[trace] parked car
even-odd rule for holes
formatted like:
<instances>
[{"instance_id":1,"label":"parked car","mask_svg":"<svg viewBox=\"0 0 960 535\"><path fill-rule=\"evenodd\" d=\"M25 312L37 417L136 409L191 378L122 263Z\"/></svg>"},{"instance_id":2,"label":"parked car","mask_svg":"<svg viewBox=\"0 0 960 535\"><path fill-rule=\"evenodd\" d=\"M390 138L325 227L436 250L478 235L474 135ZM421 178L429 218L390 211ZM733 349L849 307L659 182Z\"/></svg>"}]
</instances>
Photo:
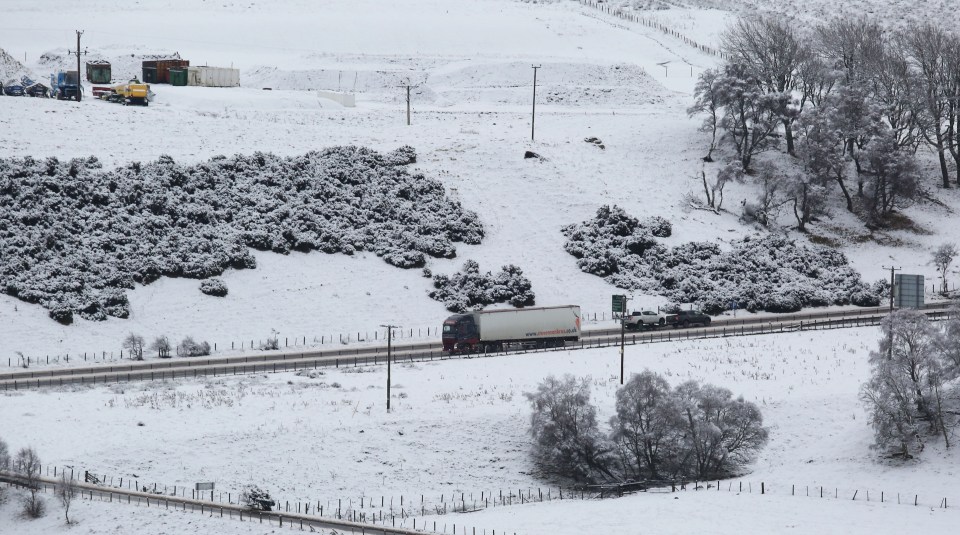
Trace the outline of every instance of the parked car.
<instances>
[{"instance_id":1,"label":"parked car","mask_svg":"<svg viewBox=\"0 0 960 535\"><path fill-rule=\"evenodd\" d=\"M11 80L2 85L4 94L10 96L25 96L24 87L19 81L15 80Z\"/></svg>"},{"instance_id":2,"label":"parked car","mask_svg":"<svg viewBox=\"0 0 960 535\"><path fill-rule=\"evenodd\" d=\"M677 328L681 327L685 328L695 324L700 324L704 326L710 325L711 317L698 310L682 310L674 314L667 315L666 320L667 324Z\"/></svg>"},{"instance_id":3,"label":"parked car","mask_svg":"<svg viewBox=\"0 0 960 535\"><path fill-rule=\"evenodd\" d=\"M645 310L641 311L635 311L624 318L624 327L628 330L636 330L642 328L654 328L665 325L667 316L666 314L650 310Z\"/></svg>"}]
</instances>

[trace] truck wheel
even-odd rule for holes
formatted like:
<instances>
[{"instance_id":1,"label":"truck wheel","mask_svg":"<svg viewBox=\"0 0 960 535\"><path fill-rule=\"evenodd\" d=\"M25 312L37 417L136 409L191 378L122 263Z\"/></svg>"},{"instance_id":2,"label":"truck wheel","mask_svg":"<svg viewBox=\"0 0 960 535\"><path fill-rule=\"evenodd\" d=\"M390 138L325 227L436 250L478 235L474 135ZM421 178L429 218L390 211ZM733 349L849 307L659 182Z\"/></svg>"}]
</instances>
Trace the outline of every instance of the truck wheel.
<instances>
[{"instance_id":1,"label":"truck wheel","mask_svg":"<svg viewBox=\"0 0 960 535\"><path fill-rule=\"evenodd\" d=\"M665 324L665 320L664 318L660 318L658 322L659 327L660 326L663 326Z\"/></svg>"}]
</instances>

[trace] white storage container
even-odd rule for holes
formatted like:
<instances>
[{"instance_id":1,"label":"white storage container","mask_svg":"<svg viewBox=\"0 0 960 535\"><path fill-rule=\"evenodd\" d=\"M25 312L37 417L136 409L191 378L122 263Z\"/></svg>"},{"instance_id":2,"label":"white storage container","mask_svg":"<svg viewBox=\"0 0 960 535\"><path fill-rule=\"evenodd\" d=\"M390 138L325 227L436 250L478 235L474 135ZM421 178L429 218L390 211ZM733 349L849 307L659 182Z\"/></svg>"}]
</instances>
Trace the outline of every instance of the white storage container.
<instances>
[{"instance_id":1,"label":"white storage container","mask_svg":"<svg viewBox=\"0 0 960 535\"><path fill-rule=\"evenodd\" d=\"M217 87L235 87L239 86L239 69L204 66L191 66L187 68L187 85L192 86Z\"/></svg>"}]
</instances>

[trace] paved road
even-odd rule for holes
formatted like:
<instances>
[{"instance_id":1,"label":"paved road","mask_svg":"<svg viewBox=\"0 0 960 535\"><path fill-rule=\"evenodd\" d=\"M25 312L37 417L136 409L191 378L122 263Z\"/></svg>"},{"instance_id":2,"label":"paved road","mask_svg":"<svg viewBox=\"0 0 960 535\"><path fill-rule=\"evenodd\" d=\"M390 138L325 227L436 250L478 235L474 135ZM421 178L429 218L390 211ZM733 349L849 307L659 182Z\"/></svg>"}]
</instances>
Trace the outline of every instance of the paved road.
<instances>
[{"instance_id":1,"label":"paved road","mask_svg":"<svg viewBox=\"0 0 960 535\"><path fill-rule=\"evenodd\" d=\"M385 364L387 357L386 345L366 348L293 352L268 352L256 355L231 357L159 359L143 362L130 361L121 365L108 364L71 368L32 369L0 374L0 390L13 390L73 384L92 384L260 373L270 373L329 367L335 368ZM669 342L688 339L767 334L800 330L810 330L877 325L888 312L888 308L870 308L841 311L716 320L706 327L679 329L668 327L626 332L624 342L630 345ZM393 362L424 361L468 357L491 357L519 352L511 351L478 355L450 355L443 352L439 342L394 345L392 352ZM570 342L559 350L583 349L620 344L621 330L613 328L584 331L580 342ZM931 304L925 311L936 319L947 315L947 304Z\"/></svg>"}]
</instances>

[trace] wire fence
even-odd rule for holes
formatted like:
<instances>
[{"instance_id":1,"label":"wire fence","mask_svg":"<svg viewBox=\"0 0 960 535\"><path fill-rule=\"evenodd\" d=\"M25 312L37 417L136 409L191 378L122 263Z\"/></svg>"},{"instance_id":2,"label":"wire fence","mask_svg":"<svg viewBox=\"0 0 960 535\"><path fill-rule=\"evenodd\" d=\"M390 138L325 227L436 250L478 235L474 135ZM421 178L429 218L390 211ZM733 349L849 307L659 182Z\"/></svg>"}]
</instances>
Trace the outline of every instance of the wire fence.
<instances>
[{"instance_id":1,"label":"wire fence","mask_svg":"<svg viewBox=\"0 0 960 535\"><path fill-rule=\"evenodd\" d=\"M386 328L370 331L355 331L348 333L294 336L277 336L273 338L253 338L223 342L210 343L211 354L223 354L229 351L268 351L295 348L320 348L332 345L341 347L346 345L367 343L372 344L385 342L387 338ZM79 362L96 363L131 361L130 352L123 349L68 353L61 355L26 355L8 356L7 363L8 367L21 368L42 365L75 363ZM394 328L393 341L428 340L439 340L442 331L441 327L428 326L415 328ZM582 317L585 322L603 322L616 319L617 315L605 312L583 313ZM172 358L172 355L162 357L145 350L143 358Z\"/></svg>"},{"instance_id":2,"label":"wire fence","mask_svg":"<svg viewBox=\"0 0 960 535\"><path fill-rule=\"evenodd\" d=\"M470 535L481 534L494 535L498 530L471 527L452 521L436 520L444 515L474 512L490 508L563 500L597 498L596 493L586 490L541 487L535 488L441 494L435 500L425 494L376 497L362 494L356 498L317 500L312 501L273 499L268 510L247 510L247 519L235 509L248 507L239 492L201 491L182 485L163 485L155 483L143 483L137 478L116 477L73 468L61 468L57 466L41 465L37 474L55 480L65 474L70 480L90 484L80 489L83 498L140 505L169 508L172 502L174 509L212 514L249 521L271 522L283 526L283 514L296 516L287 518L288 528L297 528L296 518L311 517L433 532ZM40 481L41 491L53 490L55 483ZM138 492L149 496L132 495ZM499 530L504 535L508 530Z\"/></svg>"},{"instance_id":3,"label":"wire fence","mask_svg":"<svg viewBox=\"0 0 960 535\"><path fill-rule=\"evenodd\" d=\"M726 59L727 55L719 49L703 44L658 21L642 17L634 13L610 6L604 3L593 0L578 0L583 5L588 6L598 10L606 14L631 22L641 24L648 27L656 29L679 40L688 45L695 48L704 53L718 57L722 59Z\"/></svg>"},{"instance_id":4,"label":"wire fence","mask_svg":"<svg viewBox=\"0 0 960 535\"><path fill-rule=\"evenodd\" d=\"M783 484L764 481L738 480L647 482L569 487L543 487L490 492L442 494L431 503L423 494L411 497L359 496L355 502L353 498L321 501L272 501L278 509L266 511L247 509L238 494L210 491L191 490L187 499L187 486L145 485L134 479L116 478L84 471L82 479L78 470L68 469L71 480L92 483L79 489L79 495L86 499L159 507L187 511L245 521L273 524L290 529L312 529L315 522L327 519L360 524L359 528L337 526L339 532L377 533L375 526L458 535L495 535L497 531L467 526L445 516L454 513L471 513L489 508L567 500L592 500L619 497L639 493L716 492L785 496L821 500L843 500L872 502L889 505L948 509L952 502L949 496L839 486ZM56 485L49 478L68 471L47 466L38 471L47 474L47 480L38 482L41 492L53 491ZM23 481L1 477L10 486L25 486ZM500 534L509 535L510 531L500 529ZM148 494L133 496L130 491Z\"/></svg>"},{"instance_id":5,"label":"wire fence","mask_svg":"<svg viewBox=\"0 0 960 535\"><path fill-rule=\"evenodd\" d=\"M17 379L0 381L3 391L71 384L91 385L149 380L162 381L186 378L216 377L263 373L276 373L326 368L338 368L385 365L388 354L362 354L358 348L354 354L310 356L293 354L280 355L281 360L262 362L239 362L218 365L217 360L193 361L198 366L167 369L132 369L128 371L108 371L95 375L74 377L67 375ZM734 336L750 336L802 331L818 331L881 325L883 316L857 317L802 321L798 323L776 322L707 328L659 331L626 335L622 338L624 345L636 345L674 342L695 339L710 339ZM439 344L430 344L419 350L393 354L389 357L393 363L417 363L455 359L494 357L517 353L532 353L613 347L621 344L621 335L612 333L603 337L583 339L577 342L568 342L564 347L525 349L491 352L457 353L444 352ZM949 310L927 311L927 315L933 322L956 318L956 312Z\"/></svg>"}]
</instances>

